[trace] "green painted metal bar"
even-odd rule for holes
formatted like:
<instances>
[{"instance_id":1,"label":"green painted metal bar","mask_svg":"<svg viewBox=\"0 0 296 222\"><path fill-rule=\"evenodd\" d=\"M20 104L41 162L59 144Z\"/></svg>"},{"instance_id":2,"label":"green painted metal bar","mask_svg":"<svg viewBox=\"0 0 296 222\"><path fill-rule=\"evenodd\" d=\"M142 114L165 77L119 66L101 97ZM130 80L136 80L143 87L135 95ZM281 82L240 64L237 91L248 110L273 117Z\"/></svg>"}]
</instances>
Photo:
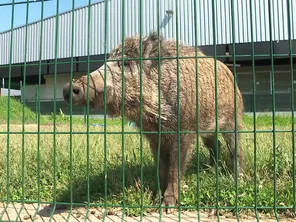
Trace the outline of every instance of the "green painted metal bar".
<instances>
[{"instance_id":1,"label":"green painted metal bar","mask_svg":"<svg viewBox=\"0 0 296 222\"><path fill-rule=\"evenodd\" d=\"M35 85L36 97L36 113L37 119L36 117L37 125L37 134L36 132L37 138L37 196L38 194L37 200L37 204L38 202L37 208L33 216L33 219L35 219L39 210L40 206L40 200L41 202L40 195L41 191L40 184L40 170L41 166L40 159L41 155L40 148L40 135L41 137L40 128L40 91L39 87L40 88L38 84Z\"/></svg>"},{"instance_id":2,"label":"green painted metal bar","mask_svg":"<svg viewBox=\"0 0 296 222\"><path fill-rule=\"evenodd\" d=\"M275 40L276 36L276 32L275 31L276 29L275 24L276 26L276 21L271 20L268 18L269 19L269 23L273 24L272 25L272 30L274 30L274 34L273 37ZM274 5L276 0L272 0L272 4L270 5L271 7L271 11L274 16L276 12L275 11L275 5ZM277 8L278 10L278 7Z\"/></svg>"},{"instance_id":3,"label":"green painted metal bar","mask_svg":"<svg viewBox=\"0 0 296 222\"><path fill-rule=\"evenodd\" d=\"M37 100L38 96L38 86L39 85L35 84L35 98L36 96L35 107L36 107L35 110L36 119L36 123L38 123L38 111L39 113L38 104L38 98Z\"/></svg>"},{"instance_id":4,"label":"green painted metal bar","mask_svg":"<svg viewBox=\"0 0 296 222\"><path fill-rule=\"evenodd\" d=\"M24 99L26 95L26 79L27 69L26 65L27 61L27 52L28 46L27 48L28 36L28 27L29 7L29 1L27 0L26 7L26 21L25 38L25 42L24 59L24 63L23 80L21 88L22 96L22 132L24 132L25 132L25 99ZM21 181L22 191L22 200L26 199L25 198L25 134L23 133L22 136L22 163L21 161L22 169L22 177ZM14 220L18 220L19 217L20 219L20 215L24 207L25 202L23 200L22 205L16 216L16 219Z\"/></svg>"},{"instance_id":5,"label":"green painted metal bar","mask_svg":"<svg viewBox=\"0 0 296 222\"><path fill-rule=\"evenodd\" d=\"M42 35L43 31L44 11L44 1L42 1L41 6L41 21L39 45L40 49L39 54L40 61L39 59L38 74L38 83L36 93L37 91L37 95L36 97L38 110L37 117L37 143L38 167L38 174L37 178L38 188L38 202L37 209L34 215L33 214L33 219L35 219L37 215L38 210L39 212L41 198L40 197L41 192L40 179L40 175L41 163L40 161L41 157L40 146L41 142L40 133L41 131L40 126L41 120L41 116L40 109L41 111L40 94L41 77L42 67L41 63L42 57L42 51L43 49L42 44L43 40Z\"/></svg>"},{"instance_id":6,"label":"green painted metal bar","mask_svg":"<svg viewBox=\"0 0 296 222\"><path fill-rule=\"evenodd\" d=\"M143 28L143 1L139 0L139 31L140 39L139 43L140 45L139 49L140 55L140 101L140 123L139 127L140 137L140 161L141 161L140 165L141 167L140 172L141 188L141 192L140 203L141 207L140 218L140 222L144 221L143 220L144 214L144 207L143 209L144 203L144 189L145 191L144 182L144 174L143 169L144 165L143 160L143 69L143 62L142 58L143 50L142 44Z\"/></svg>"},{"instance_id":7,"label":"green painted metal bar","mask_svg":"<svg viewBox=\"0 0 296 222\"><path fill-rule=\"evenodd\" d=\"M43 2L51 1L53 0L42 0L35 2L37 1L30 0L32 1L24 1L18 2L12 1L12 3L4 3L0 4L0 8L2 6L9 6L14 5L12 6L18 5L27 4L27 2L31 4Z\"/></svg>"},{"instance_id":8,"label":"green painted metal bar","mask_svg":"<svg viewBox=\"0 0 296 222\"><path fill-rule=\"evenodd\" d=\"M274 53L274 56L279 57L288 57L291 55L288 53ZM245 54L243 55L236 55L236 58L244 58L248 57L252 58L252 54ZM255 58L266 57L270 56L270 54L255 54L254 56ZM179 59L195 59L195 57L193 56L180 56ZM42 66L53 65L56 63L54 62L41 62ZM92 63L99 62L104 62L104 60L100 59L94 59L89 61ZM69 61L59 61L58 64L60 65L65 64L69 64L70 66L71 62ZM227 55L218 55L215 57L223 59L224 58L229 58L229 56ZM26 65L28 66L26 67L39 66L39 63L31 63ZM87 63L87 61L74 61L73 64L82 64ZM139 61L139 58L128 58L125 60L130 61ZM22 64L12 64L12 67L21 67L24 65ZM164 59L176 59L176 57L172 56L168 57L161 57ZM199 58L213 58L213 56L199 56ZM157 58L153 58L149 59L145 58L142 58L143 61L148 60L157 60ZM7 68L10 66L8 65L1 65L0 68ZM296 53L294 53L293 52L292 57L296 57ZM117 60L111 60L110 58L109 62L114 61L119 61Z\"/></svg>"},{"instance_id":9,"label":"green painted metal bar","mask_svg":"<svg viewBox=\"0 0 296 222\"><path fill-rule=\"evenodd\" d=\"M10 44L9 48L10 52L9 62L8 79L8 92L7 97L8 95L7 106L7 133L6 131L7 136L6 143L7 141L6 152L7 150L6 159L6 198L5 203L6 205L3 211L0 216L0 222L3 218L4 214L6 211L11 198L10 195L10 146L10 116L9 114L11 105L10 102L10 93L11 85L12 69L12 65L11 67L12 61L13 37L14 20L15 12L15 0L12 0L12 9L11 13L12 15L10 28L11 32L10 39Z\"/></svg>"},{"instance_id":10,"label":"green painted metal bar","mask_svg":"<svg viewBox=\"0 0 296 222\"><path fill-rule=\"evenodd\" d=\"M279 217L278 216L276 202L277 204L277 193L276 186L277 188L276 177L277 170L276 165L276 147L275 120L275 90L274 69L274 56L273 51L274 53L273 36L272 28L273 22L272 24L273 18L272 6L271 0L268 0L268 8L269 28L269 34L270 40L269 44L270 50L271 70L271 90L270 88L272 95L272 125L273 145L273 168L274 166L273 175L273 188L274 208L274 213L277 221L279 221Z\"/></svg>"},{"instance_id":11,"label":"green painted metal bar","mask_svg":"<svg viewBox=\"0 0 296 222\"><path fill-rule=\"evenodd\" d=\"M292 159L293 185L292 183L293 191L293 210L296 215L296 165L296 161L295 140L295 121L294 117L295 105L294 103L295 99L294 75L294 68L293 59L292 52L293 54L292 29L293 25L291 13L291 4L293 4L293 1L287 0L287 6L288 14L287 12L288 30L289 41L290 65L291 86L291 116L292 142L292 148Z\"/></svg>"},{"instance_id":12,"label":"green painted metal bar","mask_svg":"<svg viewBox=\"0 0 296 222\"><path fill-rule=\"evenodd\" d=\"M70 217L73 211L73 103L72 99L73 95L70 93L70 101L69 99L70 113L70 120L69 125L70 123L69 134L70 138L69 139L69 163L70 167L69 178L70 201L69 205L70 208L68 213L67 220L68 222L70 219ZM73 83L72 79L74 78L74 72L73 68L74 64L74 34L76 30L75 29L75 11L74 13L75 7L75 0L72 0L72 7L71 12L72 10L71 23L72 21L71 28L71 33L72 31L71 38L71 51L70 72L70 90L71 93L72 92L73 88Z\"/></svg>"},{"instance_id":13,"label":"green painted metal bar","mask_svg":"<svg viewBox=\"0 0 296 222\"><path fill-rule=\"evenodd\" d=\"M161 148L161 139L162 133L161 135L162 130L161 113L161 64L161 60L163 59L161 56L161 46L160 41L161 35L159 27L160 25L160 1L162 0L157 0L157 26L158 44L157 59L158 69L157 67L158 73L158 117L159 115L158 122L158 136L157 159L156 163L157 171L157 186L159 197L159 212L160 216L159 217L159 221L161 222L163 217L162 212L162 197L160 181L160 174L159 170L160 166L160 160L161 154L160 156Z\"/></svg>"},{"instance_id":14,"label":"green painted metal bar","mask_svg":"<svg viewBox=\"0 0 296 222\"><path fill-rule=\"evenodd\" d=\"M180 40L179 35L180 30L179 19L179 1L175 0L175 5L176 15L175 19L176 19L176 59L177 68L176 66L177 72L177 133L178 153L178 204L178 220L181 221L181 211L180 207L181 203L180 198L181 200L181 193L180 189L181 185L181 133L180 135L181 129L181 111L180 92L180 65L179 44Z\"/></svg>"},{"instance_id":15,"label":"green painted metal bar","mask_svg":"<svg viewBox=\"0 0 296 222\"><path fill-rule=\"evenodd\" d=\"M24 63L23 78L21 91L22 93L22 132L24 132L25 132L25 104L26 90L26 86L27 66L27 61L28 41L28 28L29 8L29 1L27 0L26 7L26 21L25 38L24 48L25 46L24 54ZM25 134L23 133L22 136L22 199L25 199ZM19 217L20 214L16 215ZM21 203L24 204L24 202Z\"/></svg>"},{"instance_id":16,"label":"green painted metal bar","mask_svg":"<svg viewBox=\"0 0 296 222\"><path fill-rule=\"evenodd\" d=\"M255 59L254 54L255 56L254 39L253 19L254 14L253 13L253 1L249 0L250 10L250 20L251 36L251 40L252 60L252 73L253 101L253 120L254 134L253 132L254 138L254 208L257 222L259 222L258 209L258 201L257 182L257 134L256 130L257 132L256 126L257 128L256 117L256 76L255 63Z\"/></svg>"},{"instance_id":17,"label":"green painted metal bar","mask_svg":"<svg viewBox=\"0 0 296 222\"><path fill-rule=\"evenodd\" d=\"M125 106L125 81L124 68L122 68L122 109L121 114L122 120L121 124L122 128L121 136L122 134L122 208L123 206L121 221L125 221L124 220L126 209L126 203L125 184L126 184L125 177L125 149L124 151L125 145L124 143L125 139L125 130L124 126ZM126 1L124 0L122 0L122 17L121 26L122 24L121 31L122 48L122 52L121 57L122 55L121 61L123 65L125 61L124 51L125 43L125 41L124 43L125 37L125 19Z\"/></svg>"},{"instance_id":18,"label":"green painted metal bar","mask_svg":"<svg viewBox=\"0 0 296 222\"><path fill-rule=\"evenodd\" d=\"M21 131L17 132L10 131L10 134L13 135L23 134L28 135L37 135L38 133L39 132L28 132L30 131L22 132ZM263 133L271 133L274 131L272 130L256 130L257 135L258 134ZM294 131L290 130L275 130L276 133L291 133ZM70 135L69 131L60 131L55 133L58 135ZM141 134L137 131L128 131L124 133L126 134L133 135L138 135ZM196 134L196 131L185 131L185 130L180 132L180 134ZM215 131L210 131L200 130L198 134L202 134L215 133ZM239 133L245 134L254 133L254 130L243 130ZM161 134L177 134L177 131L162 131ZM112 131L105 132L111 135L122 134L122 132ZM144 131L141 133L146 134L156 134L159 132L157 131ZM50 135L54 133L50 131L44 132L45 131L39 133L41 135ZM79 132L72 132L73 135L83 135L88 133L86 132L81 132L83 131ZM89 134L96 134L101 135L99 134L104 134L104 132L90 131ZM222 130L224 131L219 131L219 133L234 133L234 131ZM7 132L0 132L0 136L2 134L7 134Z\"/></svg>"},{"instance_id":19,"label":"green painted metal bar","mask_svg":"<svg viewBox=\"0 0 296 222\"><path fill-rule=\"evenodd\" d=\"M263 22L259 22L260 26L261 33L260 31L261 37L261 41L263 38L262 34L263 30L265 33L263 34L266 36L268 35L267 30L266 28L264 30L262 27L262 25L265 24L265 28L267 25L268 24L266 20L267 18L265 7L266 1L267 0L263 1L263 4L260 4L259 5L259 9L261 13L262 11L262 5L263 5L264 11L263 9L263 13L264 23L263 24L261 23ZM262 21L261 20L262 18L260 14L260 20L258 21Z\"/></svg>"},{"instance_id":20,"label":"green painted metal bar","mask_svg":"<svg viewBox=\"0 0 296 222\"><path fill-rule=\"evenodd\" d=\"M220 32L220 40L221 42L225 42L224 35L224 33L222 32ZM220 15L222 15L223 11L222 5L222 1L221 0L217 2L221 3L220 4ZM223 26L223 20L221 17L220 22L219 26L221 30ZM196 47L198 45L196 42ZM225 5L225 2L224 3ZM217 15L216 16L217 18Z\"/></svg>"},{"instance_id":21,"label":"green painted metal bar","mask_svg":"<svg viewBox=\"0 0 296 222\"><path fill-rule=\"evenodd\" d=\"M202 27L202 19L200 19L199 22L199 27ZM203 1L198 1L198 4L199 8L203 8L201 6L201 2ZM200 40L203 41L203 39ZM196 27L197 27L197 26L196 25Z\"/></svg>"},{"instance_id":22,"label":"green painted metal bar","mask_svg":"<svg viewBox=\"0 0 296 222\"><path fill-rule=\"evenodd\" d=\"M240 25L234 26L232 25L236 22L234 21L237 20L237 23L240 24L240 19L242 19L241 16L238 16L233 13L236 11L238 15L239 11L240 13L239 8L239 2L236 1L235 3L231 0L231 8L230 6L231 10L231 18L232 18L231 22L231 26L233 31L231 36L232 44L233 46L235 42L233 40L233 36L235 36L236 31L243 34L244 30L242 28L242 31ZM240 35L238 35L238 39L240 42L241 38L240 40ZM242 2L241 0L240 6L242 6ZM242 12L243 8L241 11ZM235 7L236 5L236 9Z\"/></svg>"},{"instance_id":23,"label":"green painted metal bar","mask_svg":"<svg viewBox=\"0 0 296 222\"><path fill-rule=\"evenodd\" d=\"M258 16L254 16L254 24L257 24L260 14L258 15L256 12L256 1L254 1L254 7L253 7L255 11L255 14ZM251 24L251 28L253 28L253 32L255 32L255 39L258 40L258 34L259 36L258 31L257 29L254 29L253 24ZM252 1L254 0L250 0ZM261 31L261 28L260 29Z\"/></svg>"},{"instance_id":24,"label":"green painted metal bar","mask_svg":"<svg viewBox=\"0 0 296 222\"><path fill-rule=\"evenodd\" d=\"M87 108L85 107L83 108L84 112L84 124L86 124L87 120L86 121L87 117Z\"/></svg>"},{"instance_id":25,"label":"green painted metal bar","mask_svg":"<svg viewBox=\"0 0 296 222\"><path fill-rule=\"evenodd\" d=\"M280 24L280 19L278 19L278 39L282 38L280 36L280 26L281 22ZM280 13L279 0L277 0L277 7L278 5L277 10L278 10L277 13L278 17L280 17ZM283 28L283 30L287 30L288 27L285 27L285 22L282 22ZM282 13L282 16L284 16L284 12L283 9L284 11L284 6L282 6L282 11L281 9ZM284 2L285 1L281 1L283 5Z\"/></svg>"},{"instance_id":26,"label":"green painted metal bar","mask_svg":"<svg viewBox=\"0 0 296 222\"><path fill-rule=\"evenodd\" d=\"M210 38L211 34L210 25L209 27L210 23L209 25L210 21L210 15L208 15L208 23L207 25L206 20L204 26L207 30L208 32L208 38ZM206 11L204 12L210 12L211 10L210 4L211 2L212 1L204 0L204 6L206 3ZM205 43L206 41L206 34L205 36ZM213 36L215 36L214 33Z\"/></svg>"},{"instance_id":27,"label":"green painted metal bar","mask_svg":"<svg viewBox=\"0 0 296 222\"><path fill-rule=\"evenodd\" d=\"M197 0L194 0L194 22L195 48L195 62L196 82L196 109L196 135L197 133L196 140L196 149L197 169L196 168L197 175L197 206L196 206L198 217L198 221L201 221L200 212L200 186L201 182L200 181L200 146L199 127L200 129L199 122L199 94L198 87L199 89L198 78L199 75L198 70L199 66L198 65L198 58L199 60L198 51L198 12L197 14L198 10Z\"/></svg>"},{"instance_id":28,"label":"green painted metal bar","mask_svg":"<svg viewBox=\"0 0 296 222\"><path fill-rule=\"evenodd\" d=\"M243 35L242 39L241 39L238 41L245 42L245 36L248 36L249 27L248 26L248 18L244 16L247 15L248 5L248 1L245 1L245 5L243 5L243 2L241 3L243 7L242 8L242 24L246 24L245 25L242 29ZM238 26L240 26L239 24Z\"/></svg>"},{"instance_id":29,"label":"green painted metal bar","mask_svg":"<svg viewBox=\"0 0 296 222\"><path fill-rule=\"evenodd\" d=\"M106 102L104 102L104 178L105 176L104 185L104 212L103 221L105 221L107 215L108 197L108 165L107 156L108 152L107 147L107 107ZM104 37L104 89L108 88L107 87L106 81L107 83L107 59L108 61L107 52L107 46L108 48L107 42L109 35L108 36L109 20L108 10L109 8L109 1L105 1L105 7L104 14L105 12ZM107 92L108 91L104 90L104 101L108 101L107 100Z\"/></svg>"},{"instance_id":30,"label":"green painted metal bar","mask_svg":"<svg viewBox=\"0 0 296 222\"><path fill-rule=\"evenodd\" d=\"M292 16L290 18L291 20L289 22L291 26L290 25L291 29L291 36L292 34L293 32L293 36L296 36L294 33L295 33L294 18L296 17ZM291 10L289 13L291 14L291 11L296 7L296 3L295 2L291 0L291 4L289 4L289 6ZM292 58L294 55L294 53L292 53Z\"/></svg>"},{"instance_id":31,"label":"green painted metal bar","mask_svg":"<svg viewBox=\"0 0 296 222\"><path fill-rule=\"evenodd\" d=\"M253 28L253 22L254 22L253 18L250 18L250 22L249 22L248 18L246 22L247 24L247 40L250 35L251 37L251 45L253 41L254 43L254 30L252 30ZM250 13L249 15L253 15L253 11L252 11L253 9L251 8L252 2L250 5L250 1L252 0L249 0L249 3L247 0L246 3L246 16L248 16L248 9ZM256 53L251 53L254 54Z\"/></svg>"},{"instance_id":32,"label":"green painted metal bar","mask_svg":"<svg viewBox=\"0 0 296 222\"><path fill-rule=\"evenodd\" d=\"M215 12L216 10L215 5L216 5L214 0L211 1L212 7L212 15L213 19L212 23L213 33L213 46L214 54L213 59L214 57L214 63L215 87L215 133L216 147L219 147L219 143L218 136L219 132L218 121L218 79L217 58L217 54L216 33L216 19ZM215 208L216 212L217 220L220 221L220 217L219 212L220 209L219 204L220 189L219 188L219 152L216 152L216 165L215 169L216 195L215 193L216 204Z\"/></svg>"},{"instance_id":33,"label":"green painted metal bar","mask_svg":"<svg viewBox=\"0 0 296 222\"><path fill-rule=\"evenodd\" d=\"M86 154L87 162L87 206L86 204L87 209L84 221L88 220L89 211L90 207L89 208L90 200L90 136L89 132L90 120L89 122L90 114L90 103L89 105L90 97L90 51L91 43L90 45L91 37L90 33L91 27L91 0L89 0L88 2L87 9L88 7L87 13L88 17L87 18L87 37L88 35L87 42L87 77L88 75L87 82L87 97L86 116L86 133L87 131L86 138L86 142L87 150Z\"/></svg>"},{"instance_id":34,"label":"green painted metal bar","mask_svg":"<svg viewBox=\"0 0 296 222\"><path fill-rule=\"evenodd\" d=\"M55 60L54 69L54 94L53 99L54 97L53 114L53 169L53 196L53 205L52 210L50 214L50 222L52 221L54 213L56 209L56 195L56 185L57 187L56 174L56 147L57 143L56 136L56 93L57 73L58 58L59 40L59 5L60 1L58 0L57 0L56 5L55 25L55 50L54 48L55 53L55 57L54 62Z\"/></svg>"},{"instance_id":35,"label":"green painted metal bar","mask_svg":"<svg viewBox=\"0 0 296 222\"><path fill-rule=\"evenodd\" d=\"M238 201L238 181L239 177L238 172L238 158L237 160L238 152L238 132L237 113L237 91L236 86L237 82L236 63L236 36L234 30L236 30L235 16L234 9L234 2L235 1L231 0L231 12L232 22L231 26L233 31L232 34L232 44L233 56L232 54L233 61L233 65L234 85L233 83L234 91L234 113L235 119L234 117L235 124L234 122L235 146L235 156L236 160L235 173L235 209L236 217L237 221L240 221L239 212ZM237 5L238 7L238 3L236 3Z\"/></svg>"},{"instance_id":36,"label":"green painted metal bar","mask_svg":"<svg viewBox=\"0 0 296 222\"><path fill-rule=\"evenodd\" d=\"M287 210L293 210L293 205L288 205L284 206L276 205L277 209L282 210L280 209ZM265 205L267 206L258 206L258 210L273 210L275 206L271 206ZM104 203L92 203L88 205L91 207L105 207ZM143 208L146 209L159 209L159 206L155 205L144 205ZM231 206L220 206L219 208L222 210L235 210L235 207ZM201 206L200 209L203 210L216 209L216 206L210 206L204 205L206 206ZM181 209L188 210L196 210L196 206L181 206ZM73 206L74 205L78 207L86 207L86 203L77 202L73 202ZM254 206L239 206L239 208L243 210L243 209L254 210ZM125 206L132 209L140 208L142 206L138 205L134 205L130 204ZM108 204L107 207L110 207L119 208L123 206L120 204ZM24 200L11 200L10 204L11 203L20 203ZM39 203L44 204L52 204L52 201L42 201ZM34 200L25 200L26 203L36 203L36 201ZM66 205L69 203L67 202L57 202L60 204Z\"/></svg>"}]
</instances>

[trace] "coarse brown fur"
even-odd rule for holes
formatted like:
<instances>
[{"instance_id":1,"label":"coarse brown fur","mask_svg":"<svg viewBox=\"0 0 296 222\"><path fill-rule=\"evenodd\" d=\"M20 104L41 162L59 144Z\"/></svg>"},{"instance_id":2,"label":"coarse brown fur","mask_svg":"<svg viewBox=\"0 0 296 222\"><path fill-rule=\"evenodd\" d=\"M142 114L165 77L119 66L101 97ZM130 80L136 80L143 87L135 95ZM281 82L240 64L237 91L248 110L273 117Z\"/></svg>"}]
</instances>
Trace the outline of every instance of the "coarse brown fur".
<instances>
[{"instance_id":1,"label":"coarse brown fur","mask_svg":"<svg viewBox=\"0 0 296 222\"><path fill-rule=\"evenodd\" d=\"M232 73L226 65L218 61L211 58L186 58L179 59L179 67L176 58L171 59L167 57L177 57L177 48L175 40L160 39L159 43L156 32L142 38L142 75L140 71L140 36L127 37L124 42L124 58L133 60L126 60L122 65L122 44L118 45L110 54L109 60L118 60L108 62L100 68L90 74L90 105L94 107L104 107L104 90L106 90L106 106L108 114L114 116L121 116L122 106L122 68L124 72L124 114L126 118L140 125L140 109L141 103L140 90L142 86L142 104L143 130L159 132L159 121L161 121L161 131L178 131L178 114L180 121L180 131L197 131L197 120L200 131L213 131L200 135L211 154L210 162L214 165L216 156L216 141L215 70L216 66L217 73L218 129L226 131L223 135L229 149L233 167L236 168L235 141L235 133L228 132L241 129L243 109L243 102L241 93L237 86L234 87L234 78ZM146 134L155 160L157 160L158 143L160 143L160 179L164 205L175 205L178 198L178 137L177 133L160 134L161 140L157 141L160 135L156 134ZM73 81L73 105L86 105L86 91L87 75ZM180 133L181 176L185 173L187 155L196 135L192 133ZM178 44L179 57L189 56L194 57L196 53L194 47ZM242 166L243 156L238 133L237 140L239 170ZM70 87L69 83L64 86L64 99L69 102ZM160 45L160 56L166 59L158 59L158 49ZM104 87L104 74L106 70L106 89ZM202 52L198 52L198 56L203 56ZM237 129L235 125L235 118L237 118ZM235 117L235 100L237 117ZM159 92L160 96L160 112L159 109ZM142 85L139 79L142 76ZM198 83L196 81L198 75Z\"/></svg>"}]
</instances>

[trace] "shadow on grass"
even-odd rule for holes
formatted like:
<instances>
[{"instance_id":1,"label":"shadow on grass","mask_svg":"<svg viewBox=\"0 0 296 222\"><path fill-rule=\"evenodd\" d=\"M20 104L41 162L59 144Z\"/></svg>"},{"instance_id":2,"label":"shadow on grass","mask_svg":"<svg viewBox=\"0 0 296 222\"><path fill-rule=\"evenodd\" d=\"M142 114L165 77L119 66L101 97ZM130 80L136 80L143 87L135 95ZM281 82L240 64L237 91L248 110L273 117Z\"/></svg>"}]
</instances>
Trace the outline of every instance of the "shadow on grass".
<instances>
[{"instance_id":1,"label":"shadow on grass","mask_svg":"<svg viewBox=\"0 0 296 222\"><path fill-rule=\"evenodd\" d=\"M141 197L141 187L143 187L143 197L144 195L146 205L152 205L157 202L158 197L155 193L158 187L156 166L154 163L143 165L143 167L137 163L127 161L124 168L124 173L123 171L123 167L120 162L113 168L108 168L106 173L107 177L105 175L104 171L100 173L96 174L96 171L92 169L88 178L86 173L84 177L73 178L72 187L69 185L68 189L61 190L57 190L57 204L48 206L41 210L38 214L44 217L49 217L53 214L58 214L70 208L70 203L73 202L72 209L81 206L86 206L88 202L104 207L105 200L108 206L112 207L112 205L119 206L123 204L123 192L125 192L125 204L140 205ZM186 175L195 174L197 169L196 158L193 158L188 161L188 169ZM211 169L208 165L208 158L204 155L200 155L200 170L202 171ZM142 175L143 180L141 180L141 171ZM51 211L55 209L55 213Z\"/></svg>"},{"instance_id":2,"label":"shadow on grass","mask_svg":"<svg viewBox=\"0 0 296 222\"><path fill-rule=\"evenodd\" d=\"M114 168L107 169L107 177L105 177L104 171L98 174L91 171L89 176L73 178L72 187L69 185L68 189L62 190L57 190L57 204L48 206L41 210L38 214L44 217L48 217L52 214L52 210L55 209L54 214L58 214L65 210L69 209L71 200L72 198L73 208L80 206L85 206L89 202L104 206L105 198L109 206L112 205L122 205L123 195L123 191L125 192L127 201L131 198L128 194L134 193L136 197L132 197L136 202L141 193L141 187L143 184L143 189L145 193L156 189L157 185L156 167L152 164L143 166L142 170L143 174L143 181L141 184L141 165L130 163L125 164L124 172L121 164L120 163Z\"/></svg>"}]
</instances>

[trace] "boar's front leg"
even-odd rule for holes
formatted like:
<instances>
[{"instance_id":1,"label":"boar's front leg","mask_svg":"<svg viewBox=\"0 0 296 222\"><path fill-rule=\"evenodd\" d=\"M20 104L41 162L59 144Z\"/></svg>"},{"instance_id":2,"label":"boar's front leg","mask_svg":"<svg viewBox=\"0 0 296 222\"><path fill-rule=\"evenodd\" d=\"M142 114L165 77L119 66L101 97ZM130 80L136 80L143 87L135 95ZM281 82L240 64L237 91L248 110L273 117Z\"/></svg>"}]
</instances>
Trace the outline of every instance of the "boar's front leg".
<instances>
[{"instance_id":1,"label":"boar's front leg","mask_svg":"<svg viewBox=\"0 0 296 222\"><path fill-rule=\"evenodd\" d=\"M169 161L169 154L167 149L164 149L165 147L163 142L165 141L161 140L160 149L159 168L159 177L158 179L160 183L161 195L163 195L167 186L168 166L167 168ZM151 134L147 136L153 155L155 163L156 164L157 164L158 158L158 135L152 134ZM155 196L156 194L158 192L155 192Z\"/></svg>"},{"instance_id":2,"label":"boar's front leg","mask_svg":"<svg viewBox=\"0 0 296 222\"><path fill-rule=\"evenodd\" d=\"M166 149L170 149L169 156L168 170L167 187L164 193L163 202L163 206L175 206L177 203L179 197L178 194L178 183L179 175L181 180L184 173L185 173L186 167L186 163L188 150L189 148L192 144L194 137L194 135L186 134L188 135L182 135L180 139L180 154L179 156L178 147L178 136L176 135L169 135L166 137L170 137ZM180 172L178 173L179 169L178 164L178 160L180 157ZM171 213L171 209L167 209L167 213Z\"/></svg>"}]
</instances>

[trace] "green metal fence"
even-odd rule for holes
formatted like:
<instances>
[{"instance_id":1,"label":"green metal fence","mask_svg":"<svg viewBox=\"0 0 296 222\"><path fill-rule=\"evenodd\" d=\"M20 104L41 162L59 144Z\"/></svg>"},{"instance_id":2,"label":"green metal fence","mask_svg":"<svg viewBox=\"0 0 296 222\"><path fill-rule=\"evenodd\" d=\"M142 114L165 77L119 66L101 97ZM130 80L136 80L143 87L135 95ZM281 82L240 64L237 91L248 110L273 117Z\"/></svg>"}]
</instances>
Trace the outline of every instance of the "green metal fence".
<instances>
[{"instance_id":1,"label":"green metal fence","mask_svg":"<svg viewBox=\"0 0 296 222\"><path fill-rule=\"evenodd\" d=\"M274 42L270 40L268 59L270 63L270 89L263 93L257 92L256 58L267 55L255 54L254 27L251 27L251 55L237 55L235 33L232 31L232 55L225 56L232 59L231 67L234 77L234 94L236 90L235 85L241 68L236 66L240 57L250 56L250 63L251 83L245 83L253 89L243 98L249 109L249 114L243 116L243 129L239 130L237 116L234 120L235 130L223 131L218 127L218 118L215 118L214 131L200 131L200 121L196 122L196 130L190 131L181 129L180 78L181 63L187 59L194 59L196 76L198 78L199 61L210 57L214 59L215 81L215 112L218 117L218 76L220 72L217 61L226 58L217 54L216 33L216 23L209 24L213 29L213 46L214 56L198 56L198 29L194 28L195 43L195 56L186 58L179 53L179 41L180 27L178 14L179 0L174 1L176 28L176 55L171 58L163 58L159 40L156 59L158 78L158 96L163 92L161 81L163 76L161 65L163 60L177 60L176 84L178 100L174 107L178 113L176 121L176 128L170 131L164 130L162 115L163 110L161 96L156 97L159 115L157 131L145 131L143 90L144 66L145 58L125 58L124 49L118 62L138 61L140 71L140 104L137 128L129 126L124 116L129 108L122 99L121 116L117 118L108 118L108 108L105 104L103 111L104 118L100 120L93 119L90 104L91 88L87 86L87 100L85 125L75 115L75 108L70 94L69 117L60 119L58 109L62 104L57 99L58 56L59 42L58 36L59 26L55 26L54 67L54 87L51 119L42 118L41 111L45 106L40 97L43 61L38 61L39 72L35 105L22 101L21 109L15 107L17 103L8 94L7 103L0 108L1 115L0 138L1 149L0 164L0 221L37 220L44 216L56 221L57 210L67 208L64 220L73 219L73 215L83 221L106 221L116 215L123 221L135 216L142 222L151 213L157 213L156 219L160 221L168 220L164 209L175 208L177 215L174 220L182 221L186 212L190 211L192 217L199 221L204 221L209 214L213 220L223 221L227 216L239 221L243 218L259 221L270 216L278 220L295 218L296 210L295 133L295 118L294 59L292 34L293 30L291 8L294 1L286 0L288 24L286 28L288 33L287 69L288 77L285 83L290 90L276 94L277 78L275 74L277 59L284 56L274 53ZM178 200L176 206L162 206L161 183L159 179L161 172L161 143L157 142L156 162L149 148L149 143L145 136L155 133L155 137L159 142L167 133L177 140L178 172ZM222 133L235 134L235 156L238 157L238 139L240 135L244 157L244 168L242 174L238 174L238 168L233 172L227 165L228 156L226 145L222 139L221 154L215 154L215 166L210 167L208 160L210 154L199 136L206 133L215 133L215 146L219 145ZM105 59L94 61L90 59L91 42L88 38L87 73L91 73L91 63L104 62L104 88L107 89L107 42L112 36L108 35L109 22L112 17L108 14L110 1L105 1L105 33L99 33L103 36ZM42 34L45 8L45 1L13 1L8 3L0 3L0 7L11 5L11 31L14 29L15 7L20 4L25 6L26 14L26 28L29 23L29 9L32 4L41 4L41 25L40 29ZM185 175L181 180L181 142L184 135L195 135L196 138ZM28 29L26 29L25 38L24 62L22 65L22 96L26 98L27 72ZM70 72L69 79L73 80L76 61L74 57L74 23L72 23ZM127 0L121 0L122 20L121 30L123 47L127 25L125 19L124 10ZM139 36L143 36L144 10L142 1L139 0ZM13 64L12 59L14 54L10 53L10 61L8 66L8 89L12 87L12 68L21 64ZM156 1L157 17L157 38L161 36L160 1ZM271 21L276 0L267 0L269 12L265 18ZM269 103L268 114L259 116L256 112L262 103ZM197 21L199 0L194 0L194 26L199 27ZM125 69L122 69L121 94L125 94ZM277 114L277 107L282 101L285 105L285 115ZM59 25L60 1L56 0L56 21ZM14 32L11 32L9 49L11 53L14 46ZM90 30L91 2L88 0L88 30ZM215 22L216 1L212 0L211 11ZM200 115L197 89L196 96L196 119ZM235 14L235 0L231 0L231 16ZM31 115L27 105L35 108L37 117ZM269 36L272 40L273 26L269 21ZM254 1L249 0L246 7L253 8ZM230 24L234 30L238 25L233 19ZM140 38L140 56L143 52L142 38ZM73 13L77 2L72 0L71 5ZM103 94L104 102L108 98L106 89ZM42 57L43 50L41 46L38 58ZM73 82L70 83L70 93L73 90ZM82 217L78 210L85 209ZM40 34L40 47L44 40ZM251 9L250 15L251 25L253 17ZM72 22L76 18L72 12ZM196 89L200 87L196 80ZM86 85L90 85L89 77ZM238 112L235 105L234 113ZM238 99L234 96L235 104ZM238 85L244 87L243 83Z\"/></svg>"}]
</instances>

